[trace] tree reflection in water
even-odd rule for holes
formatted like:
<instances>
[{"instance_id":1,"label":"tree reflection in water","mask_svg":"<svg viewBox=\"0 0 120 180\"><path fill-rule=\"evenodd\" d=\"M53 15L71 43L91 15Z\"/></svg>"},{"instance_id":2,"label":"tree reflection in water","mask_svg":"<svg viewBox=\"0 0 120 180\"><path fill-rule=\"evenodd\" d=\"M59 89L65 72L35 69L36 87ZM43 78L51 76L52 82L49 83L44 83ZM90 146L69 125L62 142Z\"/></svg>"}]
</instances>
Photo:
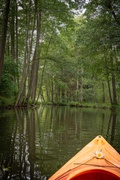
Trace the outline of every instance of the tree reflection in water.
<instances>
[{"instance_id":1,"label":"tree reflection in water","mask_svg":"<svg viewBox=\"0 0 120 180\"><path fill-rule=\"evenodd\" d=\"M104 136L119 152L120 148L120 134L119 130L120 122L120 115L115 112L113 113L106 110L85 109L62 107L44 107L42 106L38 109L22 109L18 111L17 110L13 111L3 112L0 118L0 127L2 127L0 130L0 158L1 162L0 171L0 179L30 179L32 180L37 179L46 180L50 176L58 169L69 159L74 155L85 145L97 135L100 134Z\"/></svg>"}]
</instances>

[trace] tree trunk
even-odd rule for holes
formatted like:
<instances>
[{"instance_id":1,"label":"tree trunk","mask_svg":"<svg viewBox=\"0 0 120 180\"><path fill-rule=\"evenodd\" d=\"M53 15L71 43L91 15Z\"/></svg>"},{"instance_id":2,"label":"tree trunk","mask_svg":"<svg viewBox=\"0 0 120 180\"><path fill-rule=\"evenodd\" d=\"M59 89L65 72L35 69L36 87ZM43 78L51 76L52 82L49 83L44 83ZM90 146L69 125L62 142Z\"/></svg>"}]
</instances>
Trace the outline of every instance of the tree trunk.
<instances>
[{"instance_id":1,"label":"tree trunk","mask_svg":"<svg viewBox=\"0 0 120 180\"><path fill-rule=\"evenodd\" d=\"M106 72L106 76L108 89L110 102L112 105L112 95L110 82L109 75L110 77L109 66L107 55L106 53L107 51L105 47L104 51L104 55L105 65L106 70L105 68Z\"/></svg>"},{"instance_id":2,"label":"tree trunk","mask_svg":"<svg viewBox=\"0 0 120 180\"><path fill-rule=\"evenodd\" d=\"M117 105L117 101L116 88L116 81L115 76L116 75L112 74L112 87L113 99L112 103L113 105Z\"/></svg>"},{"instance_id":3,"label":"tree trunk","mask_svg":"<svg viewBox=\"0 0 120 180\"><path fill-rule=\"evenodd\" d=\"M51 101L53 104L54 100L54 80L55 79L51 78Z\"/></svg>"},{"instance_id":4,"label":"tree trunk","mask_svg":"<svg viewBox=\"0 0 120 180\"><path fill-rule=\"evenodd\" d=\"M11 3L11 13L10 26L11 42L11 56L14 61L15 59L15 4L13 0Z\"/></svg>"},{"instance_id":5,"label":"tree trunk","mask_svg":"<svg viewBox=\"0 0 120 180\"><path fill-rule=\"evenodd\" d=\"M28 97L27 95L28 100L29 100L33 103L35 102L36 98L37 85L38 81L38 72L39 68L40 52L40 37L41 21L41 13L39 10L36 15L37 19L37 34L36 41L36 45L33 58L32 62L31 73L30 77L29 86L30 88L28 90Z\"/></svg>"},{"instance_id":6,"label":"tree trunk","mask_svg":"<svg viewBox=\"0 0 120 180\"><path fill-rule=\"evenodd\" d=\"M110 102L112 105L112 95L111 90L109 77L107 77L108 90L109 94Z\"/></svg>"},{"instance_id":7,"label":"tree trunk","mask_svg":"<svg viewBox=\"0 0 120 180\"><path fill-rule=\"evenodd\" d=\"M3 64L4 60L5 48L6 40L7 32L8 18L10 6L10 0L6 0L5 5L4 14L3 18L4 16L3 20L3 24L1 37L0 50L0 80L1 82L2 72Z\"/></svg>"},{"instance_id":8,"label":"tree trunk","mask_svg":"<svg viewBox=\"0 0 120 180\"><path fill-rule=\"evenodd\" d=\"M112 105L116 105L117 104L117 100L116 87L116 80L115 75L113 71L114 71L113 68L114 66L112 54L110 58L111 62L111 66L112 72L111 70L112 82L112 97L113 95L112 100Z\"/></svg>"},{"instance_id":9,"label":"tree trunk","mask_svg":"<svg viewBox=\"0 0 120 180\"><path fill-rule=\"evenodd\" d=\"M104 85L105 87L104 82L102 82L102 95L103 93L102 98L102 102L105 103L105 89Z\"/></svg>"},{"instance_id":10,"label":"tree trunk","mask_svg":"<svg viewBox=\"0 0 120 180\"><path fill-rule=\"evenodd\" d=\"M15 4L15 10L16 8L15 12L16 10L15 23L15 37L16 45L15 50L16 48L15 57L15 58L17 66L17 76L16 80L18 88L19 90L19 78L18 65L19 64L18 61L18 10L17 1Z\"/></svg>"},{"instance_id":11,"label":"tree trunk","mask_svg":"<svg viewBox=\"0 0 120 180\"><path fill-rule=\"evenodd\" d=\"M44 96L42 94L42 89L44 74L46 65L47 59L45 58L42 70L41 78L40 81L42 82L40 82L38 94L36 102L37 101L38 103L39 97L40 97ZM55 26L50 37L47 48L46 49L46 57L49 51L49 49L51 42L53 36L55 31L54 32L55 28Z\"/></svg>"},{"instance_id":12,"label":"tree trunk","mask_svg":"<svg viewBox=\"0 0 120 180\"><path fill-rule=\"evenodd\" d=\"M26 84L28 76L29 63L28 54L30 53L28 49L29 45L29 32L30 26L29 28L30 22L30 16L29 11L26 17L26 21L27 27L26 32L25 47L24 56L24 60L22 74L21 81L19 86L19 90L18 97L16 101L15 106L19 105L17 104L22 105L24 105L26 102L25 103L26 99L26 89L27 91ZM32 4L29 4L29 8L31 5Z\"/></svg>"}]
</instances>

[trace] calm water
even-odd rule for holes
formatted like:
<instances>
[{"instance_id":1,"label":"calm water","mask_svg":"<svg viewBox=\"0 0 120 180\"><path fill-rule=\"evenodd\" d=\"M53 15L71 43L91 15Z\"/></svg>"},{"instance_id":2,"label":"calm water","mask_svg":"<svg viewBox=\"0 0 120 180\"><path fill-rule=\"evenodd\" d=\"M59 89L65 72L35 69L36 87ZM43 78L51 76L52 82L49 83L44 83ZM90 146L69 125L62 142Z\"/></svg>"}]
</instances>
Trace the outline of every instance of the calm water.
<instances>
[{"instance_id":1,"label":"calm water","mask_svg":"<svg viewBox=\"0 0 120 180\"><path fill-rule=\"evenodd\" d=\"M1 112L0 115L0 175L0 179L18 179L25 180L29 179L34 180L38 179L43 180L47 179L56 171L68 160L74 155L83 147L96 136L100 134L110 142L114 146L116 150L120 153L120 113L112 112L108 110L88 109L61 107L42 106L37 109L29 109L31 110L24 109L16 111L10 110Z\"/></svg>"}]
</instances>

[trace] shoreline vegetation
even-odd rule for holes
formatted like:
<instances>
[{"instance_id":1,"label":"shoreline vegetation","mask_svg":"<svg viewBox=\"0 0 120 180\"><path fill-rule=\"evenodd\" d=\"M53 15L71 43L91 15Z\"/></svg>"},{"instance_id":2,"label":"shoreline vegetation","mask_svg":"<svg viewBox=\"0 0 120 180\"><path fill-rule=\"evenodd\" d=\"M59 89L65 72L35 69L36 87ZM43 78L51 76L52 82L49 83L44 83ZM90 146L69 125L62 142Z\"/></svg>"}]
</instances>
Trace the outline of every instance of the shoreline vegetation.
<instances>
[{"instance_id":1,"label":"shoreline vegetation","mask_svg":"<svg viewBox=\"0 0 120 180\"><path fill-rule=\"evenodd\" d=\"M32 108L36 108L40 106L40 104L55 106L63 106L83 108L94 108L111 109L120 108L120 13L118 13L118 9L120 9L120 1L99 0L97 4L95 0L88 1L72 0L67 1L59 0L41 1L20 1L1 0L0 33L0 99L0 109L7 109ZM55 10L59 7L59 10Z\"/></svg>"},{"instance_id":2,"label":"shoreline vegetation","mask_svg":"<svg viewBox=\"0 0 120 180\"><path fill-rule=\"evenodd\" d=\"M110 109L110 110L115 108L119 108L120 106L118 105L111 106L113 105L110 104L100 103L82 102L84 103L76 102L64 102L66 103L60 102L62 103L41 103L44 104L48 105L63 106L73 107L82 108L93 108L106 109Z\"/></svg>"},{"instance_id":3,"label":"shoreline vegetation","mask_svg":"<svg viewBox=\"0 0 120 180\"><path fill-rule=\"evenodd\" d=\"M116 104L118 105L112 105L109 103L105 103L89 102L78 102L72 101L74 102L40 102L34 103L22 104L15 106L14 104L14 100L11 101L10 99L7 99L7 101L2 101L1 97L0 99L0 109L12 109L27 108L36 108L41 105L57 106L65 106L69 107L84 108L93 108L106 109L110 109L110 110L114 109L118 108L116 109L120 108L120 105Z\"/></svg>"}]
</instances>

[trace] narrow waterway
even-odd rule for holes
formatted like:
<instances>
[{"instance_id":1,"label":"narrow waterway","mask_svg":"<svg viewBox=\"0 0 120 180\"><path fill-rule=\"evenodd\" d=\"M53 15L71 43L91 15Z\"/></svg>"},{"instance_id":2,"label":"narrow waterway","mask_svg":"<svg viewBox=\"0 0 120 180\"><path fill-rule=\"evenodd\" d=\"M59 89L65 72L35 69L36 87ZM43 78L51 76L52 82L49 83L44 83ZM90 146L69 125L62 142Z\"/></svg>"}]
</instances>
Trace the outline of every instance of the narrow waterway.
<instances>
[{"instance_id":1,"label":"narrow waterway","mask_svg":"<svg viewBox=\"0 0 120 180\"><path fill-rule=\"evenodd\" d=\"M11 110L1 111L0 116L0 179L34 180L38 179L40 180L47 179L56 171L68 160L74 155L83 147L96 136L100 134L120 153L120 113L116 112L111 112L110 110L77 108L69 107L42 106L37 109L31 109Z\"/></svg>"}]
</instances>

